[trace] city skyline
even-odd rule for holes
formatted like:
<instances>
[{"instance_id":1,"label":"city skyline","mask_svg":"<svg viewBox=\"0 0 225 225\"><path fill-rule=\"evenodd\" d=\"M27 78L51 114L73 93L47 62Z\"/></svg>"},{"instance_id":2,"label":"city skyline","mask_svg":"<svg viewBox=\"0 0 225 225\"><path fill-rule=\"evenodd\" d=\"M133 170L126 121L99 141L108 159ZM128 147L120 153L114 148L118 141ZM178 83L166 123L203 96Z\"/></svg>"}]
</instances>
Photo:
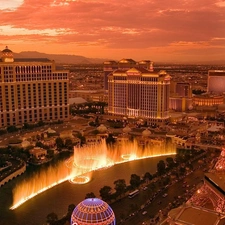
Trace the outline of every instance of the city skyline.
<instances>
[{"instance_id":1,"label":"city skyline","mask_svg":"<svg viewBox=\"0 0 225 225\"><path fill-rule=\"evenodd\" d=\"M79 55L92 58L106 58L118 60L122 58L134 58L138 60L149 58L154 61L167 62L191 62L216 60L221 61L225 59L225 31L224 27L225 15L225 1L221 0L194 1L192 0L174 0L169 2L164 0L138 0L129 2L121 3L121 1L115 0L108 2L101 0L48 0L44 1L32 0L13 0L9 2L6 0L1 0L0 10L1 20L0 31L1 29L1 46L7 46L15 52L28 51L37 51L52 54L60 54Z\"/></svg>"}]
</instances>

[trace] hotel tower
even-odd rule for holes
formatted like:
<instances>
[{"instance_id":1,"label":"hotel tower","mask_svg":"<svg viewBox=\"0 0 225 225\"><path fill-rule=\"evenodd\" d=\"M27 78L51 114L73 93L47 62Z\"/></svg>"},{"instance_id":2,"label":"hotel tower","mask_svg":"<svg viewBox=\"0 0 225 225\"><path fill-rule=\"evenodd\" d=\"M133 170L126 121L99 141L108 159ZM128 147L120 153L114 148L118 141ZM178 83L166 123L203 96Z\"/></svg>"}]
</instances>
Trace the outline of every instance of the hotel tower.
<instances>
[{"instance_id":1,"label":"hotel tower","mask_svg":"<svg viewBox=\"0 0 225 225\"><path fill-rule=\"evenodd\" d=\"M108 113L112 115L116 115L125 116L129 118L138 118L145 119L148 124L158 124L166 122L169 118L169 95L170 77L165 71L155 72L154 73L152 68L145 68L142 66L137 66L132 68L124 70L125 69L118 69L114 71L108 75Z\"/></svg>"},{"instance_id":2,"label":"hotel tower","mask_svg":"<svg viewBox=\"0 0 225 225\"><path fill-rule=\"evenodd\" d=\"M68 71L56 71L54 61L42 58L16 58L14 59L12 51L6 47L2 52L2 56L0 62L0 127L5 127L13 125L22 125L25 123L32 123L40 121L46 121L65 120L69 118L68 88L69 88Z\"/></svg>"},{"instance_id":3,"label":"hotel tower","mask_svg":"<svg viewBox=\"0 0 225 225\"><path fill-rule=\"evenodd\" d=\"M208 73L208 87L207 92L214 94L224 94L225 92L225 70L209 70Z\"/></svg>"},{"instance_id":4,"label":"hotel tower","mask_svg":"<svg viewBox=\"0 0 225 225\"><path fill-rule=\"evenodd\" d=\"M107 93L108 89L108 75L110 74L117 69L126 71L127 70L133 68L133 67L149 69L151 71L153 71L153 62L149 60L144 60L137 62L132 59L121 59L121 60L117 62L115 61L106 61L103 63L104 69L103 67L104 73L104 88Z\"/></svg>"}]
</instances>

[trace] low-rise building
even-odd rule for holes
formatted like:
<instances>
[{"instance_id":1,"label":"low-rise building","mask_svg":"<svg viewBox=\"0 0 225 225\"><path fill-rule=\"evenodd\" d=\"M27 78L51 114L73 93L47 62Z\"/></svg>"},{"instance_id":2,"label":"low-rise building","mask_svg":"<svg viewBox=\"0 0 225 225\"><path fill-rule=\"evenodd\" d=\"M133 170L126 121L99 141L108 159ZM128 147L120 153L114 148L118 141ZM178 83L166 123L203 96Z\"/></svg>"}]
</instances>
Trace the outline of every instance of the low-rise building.
<instances>
[{"instance_id":1,"label":"low-rise building","mask_svg":"<svg viewBox=\"0 0 225 225\"><path fill-rule=\"evenodd\" d=\"M183 205L179 207L171 210L168 214L168 218L159 224L162 225L213 225L221 225L225 224L225 214L221 213L208 209L200 207L197 207L189 205Z\"/></svg>"},{"instance_id":2,"label":"low-rise building","mask_svg":"<svg viewBox=\"0 0 225 225\"><path fill-rule=\"evenodd\" d=\"M29 152L31 156L36 158L37 159L41 159L45 158L47 154L47 150L39 147L36 147L30 150L29 151Z\"/></svg>"}]
</instances>

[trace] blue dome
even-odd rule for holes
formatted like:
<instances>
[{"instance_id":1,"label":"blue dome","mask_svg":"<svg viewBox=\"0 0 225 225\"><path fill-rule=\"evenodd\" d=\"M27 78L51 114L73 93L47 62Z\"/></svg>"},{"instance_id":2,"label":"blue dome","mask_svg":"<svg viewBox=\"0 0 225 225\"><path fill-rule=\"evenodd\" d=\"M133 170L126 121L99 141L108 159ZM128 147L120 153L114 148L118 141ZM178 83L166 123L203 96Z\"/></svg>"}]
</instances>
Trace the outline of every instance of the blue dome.
<instances>
[{"instance_id":1,"label":"blue dome","mask_svg":"<svg viewBox=\"0 0 225 225\"><path fill-rule=\"evenodd\" d=\"M105 202L97 198L88 198L83 201L76 206L72 214L71 219L71 225L85 225L89 224L108 225L115 225L116 223L115 216L113 211L109 205Z\"/></svg>"}]
</instances>

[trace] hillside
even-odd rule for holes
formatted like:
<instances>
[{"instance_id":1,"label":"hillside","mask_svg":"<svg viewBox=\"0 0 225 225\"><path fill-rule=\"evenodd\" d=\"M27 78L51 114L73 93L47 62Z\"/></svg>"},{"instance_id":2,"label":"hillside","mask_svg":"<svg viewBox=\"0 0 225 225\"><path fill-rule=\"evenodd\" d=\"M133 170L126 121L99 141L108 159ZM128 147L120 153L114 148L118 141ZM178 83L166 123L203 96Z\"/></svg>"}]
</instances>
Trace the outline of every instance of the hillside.
<instances>
[{"instance_id":1,"label":"hillside","mask_svg":"<svg viewBox=\"0 0 225 225\"><path fill-rule=\"evenodd\" d=\"M102 63L107 60L110 60L108 59L91 58L87 58L83 56L74 55L58 54L50 54L42 53L34 51L23 51L25 52L15 53L14 54L14 58L47 58L51 60L55 60L56 63L61 64L92 64L94 63L99 64L97 63Z\"/></svg>"}]
</instances>

